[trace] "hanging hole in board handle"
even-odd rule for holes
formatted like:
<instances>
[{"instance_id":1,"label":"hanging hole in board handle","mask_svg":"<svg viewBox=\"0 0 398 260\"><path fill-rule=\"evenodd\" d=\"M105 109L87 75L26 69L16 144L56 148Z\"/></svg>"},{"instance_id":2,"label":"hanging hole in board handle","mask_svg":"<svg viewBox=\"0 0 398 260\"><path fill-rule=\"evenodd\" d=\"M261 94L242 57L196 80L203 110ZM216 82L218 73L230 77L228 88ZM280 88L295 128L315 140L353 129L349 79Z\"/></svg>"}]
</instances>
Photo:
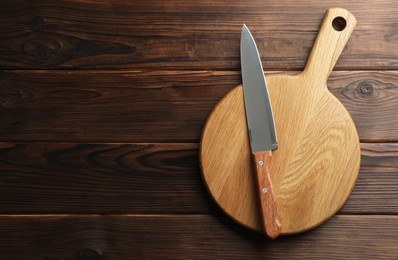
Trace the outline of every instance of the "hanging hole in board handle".
<instances>
[{"instance_id":1,"label":"hanging hole in board handle","mask_svg":"<svg viewBox=\"0 0 398 260\"><path fill-rule=\"evenodd\" d=\"M332 28L333 26L334 30L339 31L343 31L345 28L347 24L346 20L343 17L339 16L335 18L334 18L332 22Z\"/></svg>"}]
</instances>

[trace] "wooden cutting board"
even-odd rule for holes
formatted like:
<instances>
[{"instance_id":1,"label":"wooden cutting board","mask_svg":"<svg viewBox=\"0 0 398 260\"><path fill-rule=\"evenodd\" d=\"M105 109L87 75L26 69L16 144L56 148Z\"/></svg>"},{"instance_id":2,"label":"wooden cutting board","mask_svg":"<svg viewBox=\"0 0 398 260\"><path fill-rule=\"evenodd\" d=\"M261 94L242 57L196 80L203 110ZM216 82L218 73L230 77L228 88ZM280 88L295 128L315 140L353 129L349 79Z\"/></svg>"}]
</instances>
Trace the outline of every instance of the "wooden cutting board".
<instances>
[{"instance_id":1,"label":"wooden cutting board","mask_svg":"<svg viewBox=\"0 0 398 260\"><path fill-rule=\"evenodd\" d=\"M279 147L274 151L270 166L270 173L276 198L277 212L282 227L281 234L290 234L302 232L315 227L334 215L344 204L351 192L357 179L360 163L360 148L358 135L354 124L349 114L342 104L328 91L326 82L340 54L347 42L356 24L356 18L349 12L338 7L327 10L319 33L304 71L297 75L266 75L275 121ZM238 85L220 101L209 117L203 131L200 154L203 177L212 196L225 213L246 227L262 232L260 207L257 200L256 177L252 171L251 156L249 145L242 87Z\"/></svg>"}]
</instances>

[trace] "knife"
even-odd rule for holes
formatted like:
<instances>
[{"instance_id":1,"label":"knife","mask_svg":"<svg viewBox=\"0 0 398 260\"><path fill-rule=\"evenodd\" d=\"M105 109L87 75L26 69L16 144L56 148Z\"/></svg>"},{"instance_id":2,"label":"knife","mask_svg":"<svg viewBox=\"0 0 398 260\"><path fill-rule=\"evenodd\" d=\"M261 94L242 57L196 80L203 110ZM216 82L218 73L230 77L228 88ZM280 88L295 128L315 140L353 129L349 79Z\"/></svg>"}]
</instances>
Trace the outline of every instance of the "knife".
<instances>
[{"instance_id":1,"label":"knife","mask_svg":"<svg viewBox=\"0 0 398 260\"><path fill-rule=\"evenodd\" d=\"M261 208L263 230L265 235L272 239L276 238L281 233L281 226L277 214L277 208L269 171L269 166L271 159L272 151L278 149L276 133L271 105L266 82L260 57L254 40L248 28L243 24L241 39L241 64L243 87L245 109L252 156L253 169L257 177L259 201Z\"/></svg>"}]
</instances>

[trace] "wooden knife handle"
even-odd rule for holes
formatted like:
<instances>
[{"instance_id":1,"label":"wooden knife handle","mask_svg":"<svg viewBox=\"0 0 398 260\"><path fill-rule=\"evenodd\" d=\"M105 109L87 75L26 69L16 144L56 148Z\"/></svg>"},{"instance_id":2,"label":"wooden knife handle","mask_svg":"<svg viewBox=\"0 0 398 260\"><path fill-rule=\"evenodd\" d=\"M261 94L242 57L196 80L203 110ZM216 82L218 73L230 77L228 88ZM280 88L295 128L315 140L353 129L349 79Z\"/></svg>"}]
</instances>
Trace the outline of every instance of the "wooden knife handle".
<instances>
[{"instance_id":1,"label":"wooden knife handle","mask_svg":"<svg viewBox=\"0 0 398 260\"><path fill-rule=\"evenodd\" d=\"M261 151L252 153L253 164L257 177L258 183L258 187L259 201L261 205L262 219L264 234L271 239L274 239L279 236L281 231L281 226L277 214L277 208L272 186L272 182L270 178L269 171L269 164L271 160L272 155L272 151Z\"/></svg>"}]
</instances>

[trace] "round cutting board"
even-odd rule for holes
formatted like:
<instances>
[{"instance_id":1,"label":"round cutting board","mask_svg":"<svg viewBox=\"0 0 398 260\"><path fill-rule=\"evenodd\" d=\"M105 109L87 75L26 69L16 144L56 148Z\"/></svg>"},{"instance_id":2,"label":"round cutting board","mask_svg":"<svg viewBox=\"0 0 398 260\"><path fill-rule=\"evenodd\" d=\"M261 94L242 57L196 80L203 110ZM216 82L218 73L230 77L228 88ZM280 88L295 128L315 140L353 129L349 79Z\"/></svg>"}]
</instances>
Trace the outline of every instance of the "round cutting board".
<instances>
[{"instance_id":1,"label":"round cutting board","mask_svg":"<svg viewBox=\"0 0 398 260\"><path fill-rule=\"evenodd\" d=\"M327 11L321 28L304 71L298 75L288 75L274 74L266 76L267 83L274 116L279 148L273 152L269 170L273 186L277 209L277 214L281 224L281 234L290 234L302 232L317 226L332 216L341 208L353 189L357 178L360 162L360 148L358 135L354 124L349 114L342 104L327 90L326 81L335 63L355 26L355 17L345 9L333 8ZM261 215L259 203L257 199L256 177L252 169L250 148L248 138L242 86L238 86L228 93L218 104L209 117L203 131L200 154L203 177L211 195L225 213L246 227L262 232ZM343 19L343 29L333 27L336 19Z\"/></svg>"}]
</instances>

